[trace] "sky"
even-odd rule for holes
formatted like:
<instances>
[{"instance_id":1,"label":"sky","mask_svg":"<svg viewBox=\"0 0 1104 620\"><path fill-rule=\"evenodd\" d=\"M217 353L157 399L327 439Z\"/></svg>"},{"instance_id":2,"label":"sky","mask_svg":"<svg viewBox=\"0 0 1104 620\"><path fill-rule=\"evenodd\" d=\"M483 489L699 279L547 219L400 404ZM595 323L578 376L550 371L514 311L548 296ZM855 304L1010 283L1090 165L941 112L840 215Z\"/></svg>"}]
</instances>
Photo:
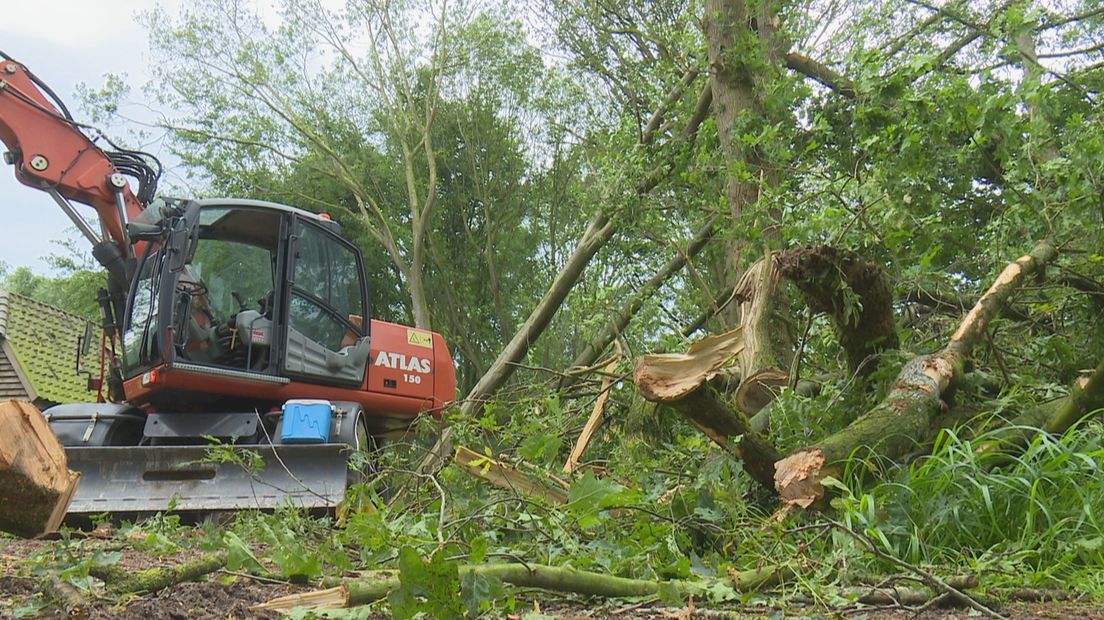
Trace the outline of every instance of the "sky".
<instances>
[{"instance_id":1,"label":"sky","mask_svg":"<svg viewBox=\"0 0 1104 620\"><path fill-rule=\"evenodd\" d=\"M83 118L75 92L76 85L83 82L93 89L102 86L105 73L126 74L132 84L132 99L150 76L146 67L150 58L147 36L135 20L137 13L161 5L172 13L184 0L39 0L32 2L4 2L4 16L0 23L0 50L24 64L55 91L79 120ZM78 238L82 245L87 245L61 210L45 192L26 187L15 181L12 168L0 162L0 260L10 268L27 266L39 273L50 273L43 258L52 253L64 253L51 239ZM80 211L87 216L94 211L80 206Z\"/></svg>"}]
</instances>

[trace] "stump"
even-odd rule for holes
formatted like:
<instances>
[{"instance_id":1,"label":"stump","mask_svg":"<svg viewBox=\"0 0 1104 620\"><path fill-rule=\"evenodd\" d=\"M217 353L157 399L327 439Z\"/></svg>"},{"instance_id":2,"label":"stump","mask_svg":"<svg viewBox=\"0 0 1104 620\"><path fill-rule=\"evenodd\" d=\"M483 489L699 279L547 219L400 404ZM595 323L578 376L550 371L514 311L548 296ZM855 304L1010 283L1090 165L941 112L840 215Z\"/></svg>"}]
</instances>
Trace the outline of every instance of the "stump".
<instances>
[{"instance_id":1,"label":"stump","mask_svg":"<svg viewBox=\"0 0 1104 620\"><path fill-rule=\"evenodd\" d=\"M40 411L30 402L9 400L0 402L0 530L25 537L34 537L57 529L65 515L79 479L79 474L68 469L65 452Z\"/></svg>"}]
</instances>

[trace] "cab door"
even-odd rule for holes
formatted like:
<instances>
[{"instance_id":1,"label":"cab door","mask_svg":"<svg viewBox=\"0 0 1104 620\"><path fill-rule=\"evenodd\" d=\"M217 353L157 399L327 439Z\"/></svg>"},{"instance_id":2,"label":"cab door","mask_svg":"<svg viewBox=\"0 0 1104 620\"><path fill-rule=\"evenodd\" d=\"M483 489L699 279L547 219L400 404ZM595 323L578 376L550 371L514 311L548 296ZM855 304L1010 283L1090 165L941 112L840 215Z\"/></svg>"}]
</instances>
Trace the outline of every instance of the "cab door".
<instances>
[{"instance_id":1,"label":"cab door","mask_svg":"<svg viewBox=\"0 0 1104 620\"><path fill-rule=\"evenodd\" d=\"M286 320L283 369L286 374L316 383L359 385L363 383L370 352L368 328L366 286L360 250L346 240L301 216L295 215L292 222L284 311Z\"/></svg>"}]
</instances>

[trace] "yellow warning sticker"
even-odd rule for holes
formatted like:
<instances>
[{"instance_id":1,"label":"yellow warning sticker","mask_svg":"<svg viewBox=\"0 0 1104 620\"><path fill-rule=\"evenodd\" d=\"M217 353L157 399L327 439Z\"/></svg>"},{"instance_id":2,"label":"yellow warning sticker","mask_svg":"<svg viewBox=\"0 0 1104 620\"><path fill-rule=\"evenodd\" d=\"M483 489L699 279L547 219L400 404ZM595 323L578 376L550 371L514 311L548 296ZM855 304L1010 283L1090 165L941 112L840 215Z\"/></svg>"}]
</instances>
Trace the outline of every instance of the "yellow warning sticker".
<instances>
[{"instance_id":1,"label":"yellow warning sticker","mask_svg":"<svg viewBox=\"0 0 1104 620\"><path fill-rule=\"evenodd\" d=\"M411 345L427 348L432 348L432 337L431 333L418 331L410 329L407 330L408 342Z\"/></svg>"}]
</instances>

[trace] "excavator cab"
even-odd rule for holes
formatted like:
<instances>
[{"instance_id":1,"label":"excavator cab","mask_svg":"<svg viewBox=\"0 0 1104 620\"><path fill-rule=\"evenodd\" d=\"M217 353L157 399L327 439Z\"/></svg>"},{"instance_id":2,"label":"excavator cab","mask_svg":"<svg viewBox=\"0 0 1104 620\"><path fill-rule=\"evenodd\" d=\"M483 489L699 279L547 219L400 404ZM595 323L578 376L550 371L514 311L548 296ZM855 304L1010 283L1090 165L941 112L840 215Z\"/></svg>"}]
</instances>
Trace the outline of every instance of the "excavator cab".
<instances>
[{"instance_id":1,"label":"excavator cab","mask_svg":"<svg viewBox=\"0 0 1104 620\"><path fill-rule=\"evenodd\" d=\"M159 222L166 237L139 259L129 296L123 330L124 377L131 378L163 364L189 364L222 371L301 379L317 383L356 386L363 383L370 349L367 294L361 252L341 236L335 223L315 214L272 203L237 201L190 202L171 222Z\"/></svg>"}]
</instances>

